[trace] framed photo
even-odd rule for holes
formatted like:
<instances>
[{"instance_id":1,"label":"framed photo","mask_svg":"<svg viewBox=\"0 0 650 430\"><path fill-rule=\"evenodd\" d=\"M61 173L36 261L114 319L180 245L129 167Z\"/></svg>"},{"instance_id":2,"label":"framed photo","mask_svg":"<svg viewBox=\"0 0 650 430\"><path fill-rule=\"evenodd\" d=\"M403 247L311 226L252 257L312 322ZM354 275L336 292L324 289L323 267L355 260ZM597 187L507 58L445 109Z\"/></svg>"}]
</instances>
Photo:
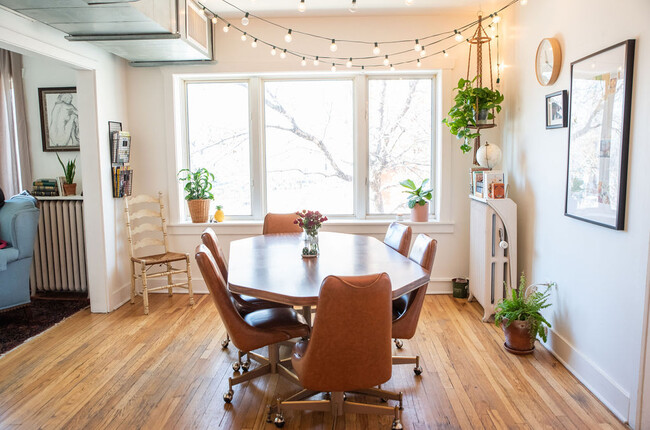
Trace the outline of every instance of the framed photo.
<instances>
[{"instance_id":1,"label":"framed photo","mask_svg":"<svg viewBox=\"0 0 650 430\"><path fill-rule=\"evenodd\" d=\"M623 230L625 222L626 191L635 41L628 40L571 63L571 95L565 215L588 222L617 230Z\"/></svg>"},{"instance_id":2,"label":"framed photo","mask_svg":"<svg viewBox=\"0 0 650 430\"><path fill-rule=\"evenodd\" d=\"M41 132L44 152L65 151L79 151L79 126L76 87L65 87L63 88L39 88L39 100L41 120Z\"/></svg>"},{"instance_id":3,"label":"framed photo","mask_svg":"<svg viewBox=\"0 0 650 430\"><path fill-rule=\"evenodd\" d=\"M546 101L546 129L550 129L567 127L568 123L568 114L567 110L568 102L568 93L565 89L551 94L546 95L545 99Z\"/></svg>"}]
</instances>

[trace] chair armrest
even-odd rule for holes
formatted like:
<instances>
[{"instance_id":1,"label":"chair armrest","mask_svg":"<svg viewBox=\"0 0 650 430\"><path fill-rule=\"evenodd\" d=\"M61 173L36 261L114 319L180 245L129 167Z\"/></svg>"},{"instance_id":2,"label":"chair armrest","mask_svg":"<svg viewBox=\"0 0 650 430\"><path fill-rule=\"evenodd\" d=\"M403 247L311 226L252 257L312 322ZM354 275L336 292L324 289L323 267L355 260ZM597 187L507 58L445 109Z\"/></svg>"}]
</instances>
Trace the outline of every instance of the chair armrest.
<instances>
[{"instance_id":1,"label":"chair armrest","mask_svg":"<svg viewBox=\"0 0 650 430\"><path fill-rule=\"evenodd\" d=\"M36 201L33 197L24 195L17 195L6 201L0 212L0 238L7 241L11 247L16 248L19 254L18 259L32 257L35 238L37 230L40 210L36 207Z\"/></svg>"}]
</instances>

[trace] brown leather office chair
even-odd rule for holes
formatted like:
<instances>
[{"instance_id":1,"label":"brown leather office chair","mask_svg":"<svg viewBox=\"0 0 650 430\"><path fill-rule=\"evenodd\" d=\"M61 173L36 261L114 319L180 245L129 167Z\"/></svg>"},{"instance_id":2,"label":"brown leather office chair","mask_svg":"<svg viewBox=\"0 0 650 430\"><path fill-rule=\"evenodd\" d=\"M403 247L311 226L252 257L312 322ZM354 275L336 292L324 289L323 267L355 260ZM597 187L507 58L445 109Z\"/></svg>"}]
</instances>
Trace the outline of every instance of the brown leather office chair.
<instances>
[{"instance_id":1,"label":"brown leather office chair","mask_svg":"<svg viewBox=\"0 0 650 430\"><path fill-rule=\"evenodd\" d=\"M281 363L279 359L279 347L277 343L300 337L308 337L310 329L303 317L290 308L275 308L254 311L244 315L239 312L220 272L209 250L205 245L201 244L196 248L195 257L211 296L234 345L240 350L240 361L242 352L262 365L255 369L229 379L229 391L222 397L227 404L233 400L233 386L272 372L291 374ZM250 352L268 345L269 358Z\"/></svg>"},{"instance_id":2,"label":"brown leather office chair","mask_svg":"<svg viewBox=\"0 0 650 430\"><path fill-rule=\"evenodd\" d=\"M296 224L293 222L298 218L295 213L283 214L271 213L267 213L264 219L263 230L263 234L297 233L302 232L302 229Z\"/></svg>"},{"instance_id":3,"label":"brown leather office chair","mask_svg":"<svg viewBox=\"0 0 650 430\"><path fill-rule=\"evenodd\" d=\"M411 227L393 221L389 226L384 239L384 243L397 251L401 254L406 257L408 256L409 248L411 243L412 233Z\"/></svg>"},{"instance_id":4,"label":"brown leather office chair","mask_svg":"<svg viewBox=\"0 0 650 430\"><path fill-rule=\"evenodd\" d=\"M335 419L346 412L364 414L394 414L393 428L401 428L398 406L376 405L344 401L344 392L354 392L401 400L401 395L371 388L389 380L391 376L391 300L392 292L390 280L386 273L354 277L329 276L322 282L318 304L318 310L309 341L300 341L295 345L291 359L294 370L304 390L283 401L278 401L278 413L275 418L275 425L281 428L284 424L283 410L331 411ZM320 392L330 393L329 400L300 401Z\"/></svg>"},{"instance_id":5,"label":"brown leather office chair","mask_svg":"<svg viewBox=\"0 0 650 430\"><path fill-rule=\"evenodd\" d=\"M427 289L428 283L409 293L404 295L393 301L393 316L392 335L395 340L397 348L401 349L403 345L402 339L411 339L415 334ZM437 249L437 241L423 234L417 236L410 254L408 258L421 265L423 269L430 273L431 272ZM419 356L393 356L393 364L415 364L414 371L416 375L422 374L422 369L419 364Z\"/></svg>"}]
</instances>

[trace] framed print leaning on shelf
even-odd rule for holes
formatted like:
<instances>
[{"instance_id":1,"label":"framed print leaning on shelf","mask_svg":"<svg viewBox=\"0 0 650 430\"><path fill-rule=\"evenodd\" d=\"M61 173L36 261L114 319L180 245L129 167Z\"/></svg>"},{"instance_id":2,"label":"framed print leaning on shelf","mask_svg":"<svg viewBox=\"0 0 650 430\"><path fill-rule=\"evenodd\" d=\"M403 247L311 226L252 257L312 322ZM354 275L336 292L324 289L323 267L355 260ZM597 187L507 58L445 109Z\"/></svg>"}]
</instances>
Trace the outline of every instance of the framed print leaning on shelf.
<instances>
[{"instance_id":1,"label":"framed print leaning on shelf","mask_svg":"<svg viewBox=\"0 0 650 430\"><path fill-rule=\"evenodd\" d=\"M60 87L56 88L38 88L41 122L41 129L43 148L43 152L68 151L79 151L80 147L79 134L79 122L78 115L76 87Z\"/></svg>"},{"instance_id":2,"label":"framed print leaning on shelf","mask_svg":"<svg viewBox=\"0 0 650 430\"><path fill-rule=\"evenodd\" d=\"M617 230L624 230L625 218L627 174L635 40L628 40L571 63L571 96L565 214L570 217Z\"/></svg>"},{"instance_id":3,"label":"framed print leaning on shelf","mask_svg":"<svg viewBox=\"0 0 650 430\"><path fill-rule=\"evenodd\" d=\"M565 89L551 94L546 95L545 99L546 101L546 129L550 129L567 127L568 121L567 111L568 99L568 93Z\"/></svg>"}]
</instances>

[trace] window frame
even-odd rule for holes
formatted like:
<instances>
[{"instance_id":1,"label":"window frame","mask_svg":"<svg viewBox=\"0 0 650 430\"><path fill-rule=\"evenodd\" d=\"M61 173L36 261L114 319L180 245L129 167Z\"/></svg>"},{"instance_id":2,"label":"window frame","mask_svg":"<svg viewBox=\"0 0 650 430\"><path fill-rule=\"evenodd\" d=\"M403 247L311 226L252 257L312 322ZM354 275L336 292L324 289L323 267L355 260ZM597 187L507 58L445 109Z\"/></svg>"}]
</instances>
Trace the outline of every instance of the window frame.
<instances>
[{"instance_id":1,"label":"window frame","mask_svg":"<svg viewBox=\"0 0 650 430\"><path fill-rule=\"evenodd\" d=\"M369 214L369 194L368 189L369 167L369 105L368 96L370 79L430 79L432 95L431 148L431 183L434 191L429 210L434 220L439 217L438 196L440 191L439 174L435 171L441 167L437 165L440 140L440 127L435 127L438 122L438 106L443 96L439 85L440 71L428 70L424 71L382 72L324 72L267 73L217 74L174 75L176 83L173 95L178 102L175 117L178 124L175 141L176 167L180 169L189 166L189 117L187 85L191 83L230 82L248 82L250 179L251 187L251 215L229 215L226 219L237 222L259 222L265 217L267 205L266 139L265 132L265 82L284 81L351 80L353 95L353 213L349 215L336 215L331 218L342 222L367 221L386 221L395 219L395 214ZM184 196L180 184L176 181L178 189L178 221L182 224L189 223L189 212L184 202ZM409 214L404 214L407 220Z\"/></svg>"}]
</instances>

